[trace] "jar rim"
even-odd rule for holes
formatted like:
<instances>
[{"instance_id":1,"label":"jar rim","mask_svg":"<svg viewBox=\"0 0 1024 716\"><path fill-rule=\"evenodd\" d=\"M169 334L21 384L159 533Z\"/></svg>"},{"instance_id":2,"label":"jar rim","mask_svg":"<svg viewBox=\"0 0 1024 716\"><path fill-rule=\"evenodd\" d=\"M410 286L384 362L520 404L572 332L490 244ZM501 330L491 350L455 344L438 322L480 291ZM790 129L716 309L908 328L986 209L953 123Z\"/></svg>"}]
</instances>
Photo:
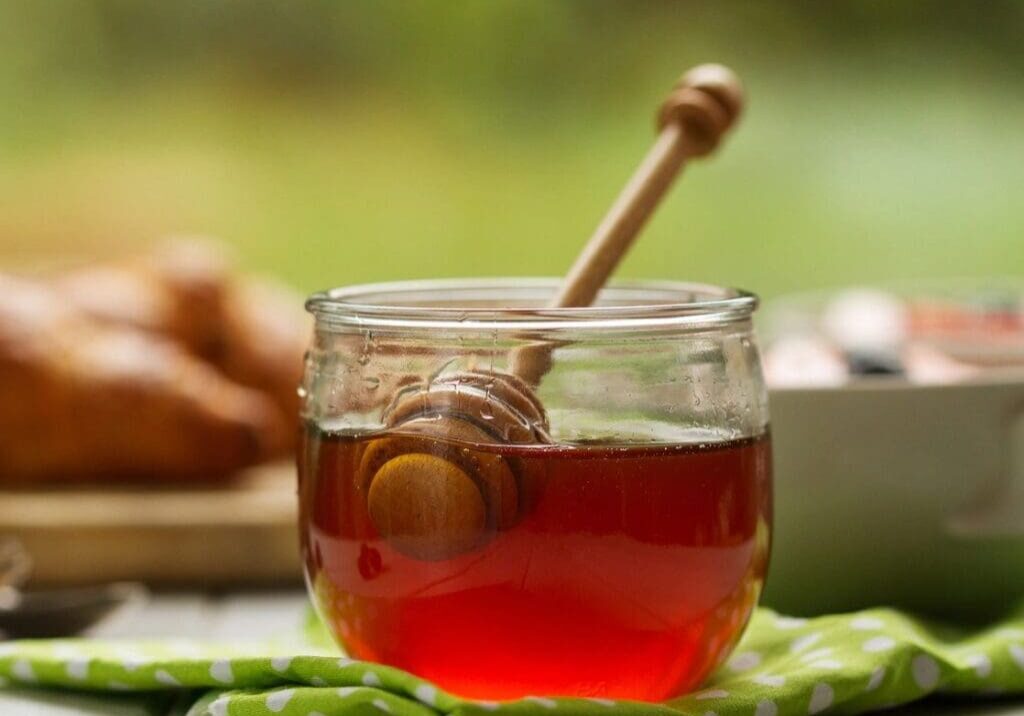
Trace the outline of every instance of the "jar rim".
<instances>
[{"instance_id":1,"label":"jar rim","mask_svg":"<svg viewBox=\"0 0 1024 716\"><path fill-rule=\"evenodd\" d=\"M416 280L353 285L316 292L306 300L306 309L316 317L318 326L356 326L368 328L421 328L461 330L594 330L705 326L748 320L760 302L756 295L744 290L707 284L656 280L614 282L602 289L596 305L568 308L549 308L544 305L562 283L558 278L475 278L465 279Z\"/></svg>"}]
</instances>

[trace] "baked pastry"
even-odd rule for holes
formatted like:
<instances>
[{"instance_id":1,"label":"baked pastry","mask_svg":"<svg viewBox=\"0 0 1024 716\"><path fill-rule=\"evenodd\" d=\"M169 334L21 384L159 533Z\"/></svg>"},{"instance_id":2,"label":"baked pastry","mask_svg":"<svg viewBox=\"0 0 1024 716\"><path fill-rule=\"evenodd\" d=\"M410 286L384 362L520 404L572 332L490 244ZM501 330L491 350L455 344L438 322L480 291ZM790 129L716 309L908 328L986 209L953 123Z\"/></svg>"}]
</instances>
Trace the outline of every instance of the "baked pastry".
<instances>
[{"instance_id":1,"label":"baked pastry","mask_svg":"<svg viewBox=\"0 0 1024 716\"><path fill-rule=\"evenodd\" d=\"M196 356L208 361L215 361L222 351L222 305L230 280L231 263L226 253L212 242L195 239L180 239L162 244L149 254L116 262L87 265L52 278L52 285L71 303L96 320L107 324L130 327L143 331L162 335L180 344Z\"/></svg>"},{"instance_id":2,"label":"baked pastry","mask_svg":"<svg viewBox=\"0 0 1024 716\"><path fill-rule=\"evenodd\" d=\"M38 282L0 275L0 481L5 483L143 477L147 479L198 480L218 478L258 462L281 450L282 435L293 432L272 400L261 392L236 384L173 340L140 329L93 319L89 313L69 304L58 290Z\"/></svg>"},{"instance_id":3,"label":"baked pastry","mask_svg":"<svg viewBox=\"0 0 1024 716\"><path fill-rule=\"evenodd\" d=\"M202 239L179 239L161 245L148 255L120 262L83 267L54 278L53 284L70 302L95 319L109 325L126 326L173 340L197 357L211 364L233 381L264 392L273 400L289 429L277 442L279 455L294 450L299 402L297 391L302 372L302 359L310 331L309 319L302 308L302 298L286 287L263 279L234 276L229 256L218 245Z\"/></svg>"}]
</instances>

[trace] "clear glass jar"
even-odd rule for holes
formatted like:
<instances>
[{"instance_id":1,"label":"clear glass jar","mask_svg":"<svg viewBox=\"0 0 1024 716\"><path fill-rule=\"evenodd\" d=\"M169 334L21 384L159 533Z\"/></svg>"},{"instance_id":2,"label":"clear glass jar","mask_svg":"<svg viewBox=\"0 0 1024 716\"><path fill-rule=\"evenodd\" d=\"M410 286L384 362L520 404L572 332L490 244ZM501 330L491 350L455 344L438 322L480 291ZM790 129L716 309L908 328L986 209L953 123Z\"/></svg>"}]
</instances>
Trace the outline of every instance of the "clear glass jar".
<instances>
[{"instance_id":1,"label":"clear glass jar","mask_svg":"<svg viewBox=\"0 0 1024 716\"><path fill-rule=\"evenodd\" d=\"M314 295L306 303L317 323L303 381L303 443L299 457L302 550L309 589L321 617L350 655L407 669L459 695L500 700L538 693L657 700L695 687L730 653L760 595L768 559L771 518L771 463L767 400L751 318L758 299L749 293L703 285L646 282L608 287L593 308L543 309L557 281L510 280L415 282L345 288Z\"/></svg>"}]
</instances>

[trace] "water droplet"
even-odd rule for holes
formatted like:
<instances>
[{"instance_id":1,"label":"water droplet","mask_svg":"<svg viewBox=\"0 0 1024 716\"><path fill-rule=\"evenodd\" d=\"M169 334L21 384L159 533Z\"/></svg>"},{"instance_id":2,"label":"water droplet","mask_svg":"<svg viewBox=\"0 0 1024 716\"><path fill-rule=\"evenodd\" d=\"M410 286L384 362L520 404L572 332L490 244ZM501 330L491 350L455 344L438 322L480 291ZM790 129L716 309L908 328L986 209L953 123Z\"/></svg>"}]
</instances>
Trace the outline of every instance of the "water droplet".
<instances>
[{"instance_id":1,"label":"water droplet","mask_svg":"<svg viewBox=\"0 0 1024 716\"><path fill-rule=\"evenodd\" d=\"M376 390L380 386L381 382L379 378L375 376L364 377L364 383L366 390Z\"/></svg>"},{"instance_id":2,"label":"water droplet","mask_svg":"<svg viewBox=\"0 0 1024 716\"><path fill-rule=\"evenodd\" d=\"M485 385L485 391L484 400L480 410L480 417L485 420L492 420L494 416L492 408L492 388L495 382L491 381Z\"/></svg>"},{"instance_id":3,"label":"water droplet","mask_svg":"<svg viewBox=\"0 0 1024 716\"><path fill-rule=\"evenodd\" d=\"M359 355L357 361L362 367L370 363L372 350L374 346L374 339L372 331L365 331L363 338L363 344Z\"/></svg>"}]
</instances>

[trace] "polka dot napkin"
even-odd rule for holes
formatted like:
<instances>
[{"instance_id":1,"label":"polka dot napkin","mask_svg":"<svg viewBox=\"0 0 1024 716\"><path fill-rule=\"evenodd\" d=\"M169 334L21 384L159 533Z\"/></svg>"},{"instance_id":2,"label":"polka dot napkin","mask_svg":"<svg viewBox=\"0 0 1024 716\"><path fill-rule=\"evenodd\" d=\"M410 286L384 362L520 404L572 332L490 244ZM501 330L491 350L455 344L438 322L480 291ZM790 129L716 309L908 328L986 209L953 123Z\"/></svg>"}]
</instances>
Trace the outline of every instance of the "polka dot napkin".
<instances>
[{"instance_id":1,"label":"polka dot napkin","mask_svg":"<svg viewBox=\"0 0 1024 716\"><path fill-rule=\"evenodd\" d=\"M783 617L762 608L756 615L735 654L701 690L658 705L611 700L532 697L505 703L469 701L447 694L431 684L399 670L331 655L279 657L274 650L206 645L183 641L151 643L100 642L84 640L21 641L0 644L0 687L10 684L107 691L197 690L200 695L188 716L292 716L375 715L413 716L505 714L509 716L640 714L671 716L780 716L829 712L860 713L913 701L935 692L969 694L977 698L1024 693L1024 616L972 634L941 628L891 610L882 609L806 620Z\"/></svg>"}]
</instances>

